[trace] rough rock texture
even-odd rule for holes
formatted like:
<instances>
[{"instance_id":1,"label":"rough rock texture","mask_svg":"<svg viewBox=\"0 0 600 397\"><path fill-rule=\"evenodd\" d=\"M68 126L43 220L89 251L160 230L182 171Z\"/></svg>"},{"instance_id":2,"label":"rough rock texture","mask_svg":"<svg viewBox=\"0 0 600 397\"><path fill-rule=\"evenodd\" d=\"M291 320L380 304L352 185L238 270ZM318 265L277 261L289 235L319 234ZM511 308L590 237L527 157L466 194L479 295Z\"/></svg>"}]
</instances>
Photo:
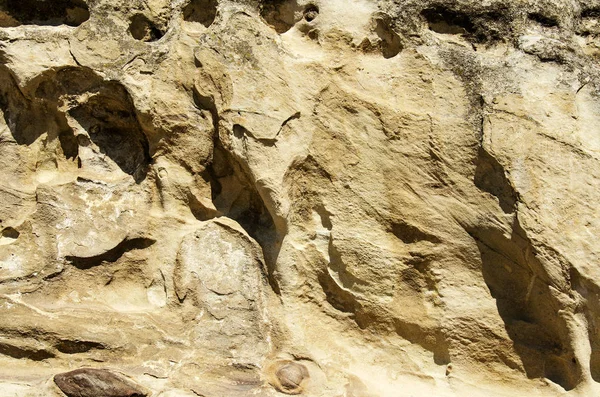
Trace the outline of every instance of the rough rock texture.
<instances>
[{"instance_id":1,"label":"rough rock texture","mask_svg":"<svg viewBox=\"0 0 600 397\"><path fill-rule=\"evenodd\" d=\"M445 396L591 396L600 395L600 155L600 1L592 0L59 0L0 0L0 397L98 396L225 397L302 395L332 397Z\"/></svg>"}]
</instances>

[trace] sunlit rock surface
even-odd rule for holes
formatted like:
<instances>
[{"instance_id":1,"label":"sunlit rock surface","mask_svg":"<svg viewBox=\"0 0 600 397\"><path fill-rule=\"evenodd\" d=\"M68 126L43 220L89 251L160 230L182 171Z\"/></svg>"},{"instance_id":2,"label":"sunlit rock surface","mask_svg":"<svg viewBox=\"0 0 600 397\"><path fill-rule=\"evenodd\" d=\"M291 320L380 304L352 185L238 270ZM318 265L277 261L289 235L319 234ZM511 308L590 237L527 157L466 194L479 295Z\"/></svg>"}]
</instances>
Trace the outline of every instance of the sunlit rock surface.
<instances>
[{"instance_id":1,"label":"sunlit rock surface","mask_svg":"<svg viewBox=\"0 0 600 397\"><path fill-rule=\"evenodd\" d=\"M0 0L0 397L224 397L304 395L313 397L494 396L592 396L600 394L600 77L600 1L353 0Z\"/></svg>"}]
</instances>

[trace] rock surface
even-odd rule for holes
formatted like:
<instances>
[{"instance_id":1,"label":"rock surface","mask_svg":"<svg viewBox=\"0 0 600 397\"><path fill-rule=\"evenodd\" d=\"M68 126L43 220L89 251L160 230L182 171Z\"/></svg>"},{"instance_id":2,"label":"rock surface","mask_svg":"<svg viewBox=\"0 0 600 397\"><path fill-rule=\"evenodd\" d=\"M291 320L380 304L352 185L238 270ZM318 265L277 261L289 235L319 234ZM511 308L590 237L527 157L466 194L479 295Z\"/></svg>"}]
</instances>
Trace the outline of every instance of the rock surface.
<instances>
[{"instance_id":1,"label":"rock surface","mask_svg":"<svg viewBox=\"0 0 600 397\"><path fill-rule=\"evenodd\" d=\"M455 0L0 0L0 396L99 396L104 384L117 382L115 395L190 396L279 396L294 394L318 397L459 396L591 396L600 394L600 136L600 1Z\"/></svg>"}]
</instances>

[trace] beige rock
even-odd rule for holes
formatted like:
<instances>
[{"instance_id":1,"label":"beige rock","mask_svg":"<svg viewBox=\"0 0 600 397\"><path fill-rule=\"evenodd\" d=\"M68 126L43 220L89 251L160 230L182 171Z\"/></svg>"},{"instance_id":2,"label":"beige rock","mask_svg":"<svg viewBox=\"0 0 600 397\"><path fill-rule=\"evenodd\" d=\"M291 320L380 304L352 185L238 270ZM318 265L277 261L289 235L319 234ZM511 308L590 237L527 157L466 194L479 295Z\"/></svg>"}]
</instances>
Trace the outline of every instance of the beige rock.
<instances>
[{"instance_id":1,"label":"beige rock","mask_svg":"<svg viewBox=\"0 0 600 397\"><path fill-rule=\"evenodd\" d=\"M579 1L281 0L59 0L0 1L0 397L94 395L116 383L116 395L189 396L443 396L588 396L600 393L600 244L600 139L595 131L600 119L599 89L600 3ZM78 378L70 392L59 386L65 376L83 371L93 375Z\"/></svg>"}]
</instances>

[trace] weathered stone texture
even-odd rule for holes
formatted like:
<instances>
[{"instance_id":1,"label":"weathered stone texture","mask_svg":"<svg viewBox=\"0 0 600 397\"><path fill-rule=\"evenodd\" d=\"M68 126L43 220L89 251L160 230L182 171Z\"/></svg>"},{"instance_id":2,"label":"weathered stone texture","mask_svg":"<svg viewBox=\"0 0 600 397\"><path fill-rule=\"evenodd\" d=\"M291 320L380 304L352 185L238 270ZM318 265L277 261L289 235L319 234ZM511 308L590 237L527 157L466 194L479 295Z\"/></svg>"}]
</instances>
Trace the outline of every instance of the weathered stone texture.
<instances>
[{"instance_id":1,"label":"weathered stone texture","mask_svg":"<svg viewBox=\"0 0 600 397\"><path fill-rule=\"evenodd\" d=\"M591 396L600 394L600 134L600 1L458 0L0 0L0 397L243 396L381 397L399 396Z\"/></svg>"}]
</instances>

